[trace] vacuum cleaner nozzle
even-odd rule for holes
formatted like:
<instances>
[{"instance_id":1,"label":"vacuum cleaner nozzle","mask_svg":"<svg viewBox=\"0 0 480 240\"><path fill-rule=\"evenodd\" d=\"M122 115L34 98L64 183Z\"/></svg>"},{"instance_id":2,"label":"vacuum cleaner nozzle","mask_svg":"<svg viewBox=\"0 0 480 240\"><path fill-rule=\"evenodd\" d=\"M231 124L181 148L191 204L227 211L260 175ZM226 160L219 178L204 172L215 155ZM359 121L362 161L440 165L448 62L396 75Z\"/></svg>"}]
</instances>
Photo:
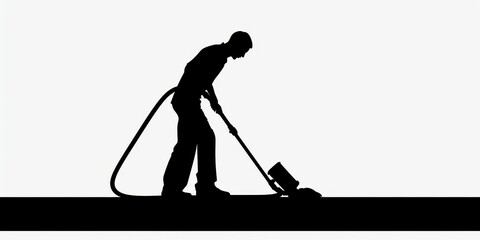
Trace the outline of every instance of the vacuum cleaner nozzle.
<instances>
[{"instance_id":1,"label":"vacuum cleaner nozzle","mask_svg":"<svg viewBox=\"0 0 480 240\"><path fill-rule=\"evenodd\" d=\"M267 172L272 177L275 182L277 182L280 186L290 198L303 199L314 199L322 197L322 195L314 190L309 188L305 188L297 189L298 185L299 185L299 181L295 180L291 174L283 167L279 161Z\"/></svg>"},{"instance_id":2,"label":"vacuum cleaner nozzle","mask_svg":"<svg viewBox=\"0 0 480 240\"><path fill-rule=\"evenodd\" d=\"M277 162L268 172L268 173L280 186L287 194L296 190L299 184L299 182L293 178L291 174L286 170L280 162Z\"/></svg>"}]
</instances>

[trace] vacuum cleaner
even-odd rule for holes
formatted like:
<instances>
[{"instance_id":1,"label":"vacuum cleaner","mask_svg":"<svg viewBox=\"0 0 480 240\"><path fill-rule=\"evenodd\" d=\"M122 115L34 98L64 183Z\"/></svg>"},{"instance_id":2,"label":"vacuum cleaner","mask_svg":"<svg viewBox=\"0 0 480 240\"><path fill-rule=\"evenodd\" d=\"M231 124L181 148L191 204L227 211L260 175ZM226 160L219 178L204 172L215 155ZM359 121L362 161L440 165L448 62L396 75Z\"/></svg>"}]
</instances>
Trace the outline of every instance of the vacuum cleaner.
<instances>
[{"instance_id":1,"label":"vacuum cleaner","mask_svg":"<svg viewBox=\"0 0 480 240\"><path fill-rule=\"evenodd\" d=\"M278 197L287 196L285 197L300 199L314 199L322 197L321 194L309 188L298 188L299 182L284 168L280 162L277 163L267 172L272 178L267 175L253 155L239 136L236 129L225 116L222 110L217 112L228 127L230 133L235 137L272 189L275 193L274 195ZM114 169L110 181L110 187L115 194L120 197L161 197L159 196L145 196L131 195L120 192L115 185L115 181L119 171L126 159L150 121L164 101L175 91L176 86L165 93L159 100L148 115L132 140Z\"/></svg>"}]
</instances>

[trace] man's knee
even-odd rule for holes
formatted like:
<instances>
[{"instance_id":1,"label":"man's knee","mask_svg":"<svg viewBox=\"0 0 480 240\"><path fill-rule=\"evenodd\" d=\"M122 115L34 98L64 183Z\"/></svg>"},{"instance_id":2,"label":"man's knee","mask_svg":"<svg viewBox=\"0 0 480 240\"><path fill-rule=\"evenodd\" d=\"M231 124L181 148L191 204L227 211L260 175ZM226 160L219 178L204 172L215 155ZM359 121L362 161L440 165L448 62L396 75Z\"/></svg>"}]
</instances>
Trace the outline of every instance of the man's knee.
<instances>
[{"instance_id":1,"label":"man's knee","mask_svg":"<svg viewBox=\"0 0 480 240\"><path fill-rule=\"evenodd\" d=\"M208 128L204 131L204 135L205 139L208 139L208 141L213 142L215 142L215 138L216 139L214 131L210 128Z\"/></svg>"},{"instance_id":2,"label":"man's knee","mask_svg":"<svg viewBox=\"0 0 480 240\"><path fill-rule=\"evenodd\" d=\"M194 151L197 143L195 140L191 139L186 139L182 140L179 140L175 146L174 148L174 152L181 152Z\"/></svg>"}]
</instances>

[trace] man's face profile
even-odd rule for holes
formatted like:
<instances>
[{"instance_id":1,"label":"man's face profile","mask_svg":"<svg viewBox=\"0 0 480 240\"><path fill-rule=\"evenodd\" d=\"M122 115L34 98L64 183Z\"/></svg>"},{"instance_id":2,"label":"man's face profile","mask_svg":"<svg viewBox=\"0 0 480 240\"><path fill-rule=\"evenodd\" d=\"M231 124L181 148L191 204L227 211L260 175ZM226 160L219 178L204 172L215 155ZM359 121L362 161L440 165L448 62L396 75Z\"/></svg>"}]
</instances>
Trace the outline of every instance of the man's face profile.
<instances>
[{"instance_id":1,"label":"man's face profile","mask_svg":"<svg viewBox=\"0 0 480 240\"><path fill-rule=\"evenodd\" d=\"M242 57L244 57L244 56L249 50L249 48L245 48L239 47L238 48L237 47L232 55L233 60L234 59Z\"/></svg>"}]
</instances>

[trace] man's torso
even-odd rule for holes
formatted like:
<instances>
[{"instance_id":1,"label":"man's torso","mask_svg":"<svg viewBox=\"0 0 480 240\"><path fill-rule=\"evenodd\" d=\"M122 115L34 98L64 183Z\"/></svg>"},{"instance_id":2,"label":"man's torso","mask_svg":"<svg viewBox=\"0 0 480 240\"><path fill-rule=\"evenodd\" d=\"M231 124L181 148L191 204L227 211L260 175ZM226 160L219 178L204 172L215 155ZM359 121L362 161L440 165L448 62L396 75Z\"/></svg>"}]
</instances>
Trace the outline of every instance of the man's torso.
<instances>
[{"instance_id":1,"label":"man's torso","mask_svg":"<svg viewBox=\"0 0 480 240\"><path fill-rule=\"evenodd\" d=\"M227 60L223 49L224 45L213 45L205 48L200 51L195 58L194 58L186 65L184 73L178 85L172 101L173 104L180 103L199 103L200 98L207 88L211 86L216 77L223 68Z\"/></svg>"}]
</instances>

